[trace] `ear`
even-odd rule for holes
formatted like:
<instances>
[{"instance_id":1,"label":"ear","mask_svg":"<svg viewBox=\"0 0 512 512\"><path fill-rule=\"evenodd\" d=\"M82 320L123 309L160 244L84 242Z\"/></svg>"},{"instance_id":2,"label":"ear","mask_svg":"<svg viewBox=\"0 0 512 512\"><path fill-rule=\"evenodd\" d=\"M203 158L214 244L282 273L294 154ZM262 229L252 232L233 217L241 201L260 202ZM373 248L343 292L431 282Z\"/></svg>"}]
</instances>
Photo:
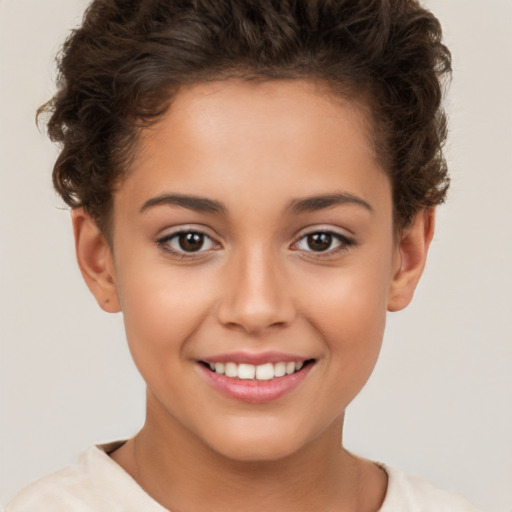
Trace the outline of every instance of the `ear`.
<instances>
[{"instance_id":1,"label":"ear","mask_svg":"<svg viewBox=\"0 0 512 512\"><path fill-rule=\"evenodd\" d=\"M396 249L396 259L395 270L390 289L388 304L388 311L398 311L406 307L412 300L416 287L423 272L430 243L433 237L435 224L435 208L422 210L417 213L411 222L404 230L401 234Z\"/></svg>"},{"instance_id":2,"label":"ear","mask_svg":"<svg viewBox=\"0 0 512 512\"><path fill-rule=\"evenodd\" d=\"M82 207L72 211L72 219L75 241L75 248L77 261L83 277L89 289L95 297L100 307L107 312L114 313L121 311L116 288L113 256L109 244L89 214Z\"/></svg>"}]
</instances>

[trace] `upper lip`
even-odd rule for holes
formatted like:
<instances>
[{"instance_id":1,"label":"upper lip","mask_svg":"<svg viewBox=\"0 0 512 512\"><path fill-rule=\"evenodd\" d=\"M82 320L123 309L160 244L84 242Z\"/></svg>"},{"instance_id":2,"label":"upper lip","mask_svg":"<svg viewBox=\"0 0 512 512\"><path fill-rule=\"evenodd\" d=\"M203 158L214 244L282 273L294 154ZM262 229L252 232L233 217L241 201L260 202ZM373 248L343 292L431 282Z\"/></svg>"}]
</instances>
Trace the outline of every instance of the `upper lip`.
<instances>
[{"instance_id":1,"label":"upper lip","mask_svg":"<svg viewBox=\"0 0 512 512\"><path fill-rule=\"evenodd\" d=\"M312 358L294 354L271 351L259 353L253 353L240 351L238 352L234 352L205 357L202 361L209 363L222 363L233 362L239 364L250 364L255 366L267 363L292 362L304 362Z\"/></svg>"}]
</instances>

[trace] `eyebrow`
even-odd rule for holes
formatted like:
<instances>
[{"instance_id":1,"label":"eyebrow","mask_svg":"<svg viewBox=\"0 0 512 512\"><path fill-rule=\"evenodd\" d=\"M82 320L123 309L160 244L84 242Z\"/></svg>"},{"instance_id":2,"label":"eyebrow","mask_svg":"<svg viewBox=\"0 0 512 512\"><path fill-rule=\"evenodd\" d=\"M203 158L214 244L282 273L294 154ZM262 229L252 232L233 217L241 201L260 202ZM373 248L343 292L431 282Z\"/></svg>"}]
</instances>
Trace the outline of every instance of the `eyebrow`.
<instances>
[{"instance_id":1,"label":"eyebrow","mask_svg":"<svg viewBox=\"0 0 512 512\"><path fill-rule=\"evenodd\" d=\"M217 214L227 214L227 209L223 204L217 201L203 197L197 196L178 194L163 194L150 199L144 203L140 209L141 213L156 206L167 205L174 205L201 212Z\"/></svg>"},{"instance_id":2,"label":"eyebrow","mask_svg":"<svg viewBox=\"0 0 512 512\"><path fill-rule=\"evenodd\" d=\"M325 209L340 205L352 204L360 206L373 213L373 209L369 203L358 197L348 193L337 193L335 194L326 194L297 199L292 200L289 204L286 209L295 214L308 213ZM225 205L218 201L199 196L179 194L162 194L146 201L140 209L141 213L156 206L167 205L174 205L201 212L216 214L227 214L228 211Z\"/></svg>"},{"instance_id":3,"label":"eyebrow","mask_svg":"<svg viewBox=\"0 0 512 512\"><path fill-rule=\"evenodd\" d=\"M358 197L348 193L338 193L334 194L319 195L300 199L293 200L287 208L294 214L308 213L325 209L340 205L352 204L360 206L371 212L374 212L372 206L364 200Z\"/></svg>"}]
</instances>

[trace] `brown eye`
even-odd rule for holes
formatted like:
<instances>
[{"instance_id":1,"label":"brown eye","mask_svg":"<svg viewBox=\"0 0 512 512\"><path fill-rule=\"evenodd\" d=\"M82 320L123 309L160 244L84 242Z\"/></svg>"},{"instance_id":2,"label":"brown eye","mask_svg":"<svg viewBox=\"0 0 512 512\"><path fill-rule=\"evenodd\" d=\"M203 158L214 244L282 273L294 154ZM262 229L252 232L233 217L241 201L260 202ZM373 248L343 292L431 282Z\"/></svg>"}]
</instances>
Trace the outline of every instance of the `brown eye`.
<instances>
[{"instance_id":1,"label":"brown eye","mask_svg":"<svg viewBox=\"0 0 512 512\"><path fill-rule=\"evenodd\" d=\"M178 242L180 249L186 252L194 252L198 251L203 247L205 238L204 234L195 232L188 233L181 233L178 237Z\"/></svg>"},{"instance_id":2,"label":"brown eye","mask_svg":"<svg viewBox=\"0 0 512 512\"><path fill-rule=\"evenodd\" d=\"M196 253L203 253L214 248L216 243L206 234L198 231L181 231L164 237L158 241L158 245L167 251L175 254L182 255Z\"/></svg>"},{"instance_id":3,"label":"brown eye","mask_svg":"<svg viewBox=\"0 0 512 512\"><path fill-rule=\"evenodd\" d=\"M313 231L303 235L292 247L306 253L316 253L320 256L334 256L343 253L356 243L353 240L342 234L332 231Z\"/></svg>"},{"instance_id":4,"label":"brown eye","mask_svg":"<svg viewBox=\"0 0 512 512\"><path fill-rule=\"evenodd\" d=\"M315 233L307 235L307 244L309 249L316 252L320 252L325 251L331 248L333 240L333 236L329 233L319 232L320 233Z\"/></svg>"}]
</instances>

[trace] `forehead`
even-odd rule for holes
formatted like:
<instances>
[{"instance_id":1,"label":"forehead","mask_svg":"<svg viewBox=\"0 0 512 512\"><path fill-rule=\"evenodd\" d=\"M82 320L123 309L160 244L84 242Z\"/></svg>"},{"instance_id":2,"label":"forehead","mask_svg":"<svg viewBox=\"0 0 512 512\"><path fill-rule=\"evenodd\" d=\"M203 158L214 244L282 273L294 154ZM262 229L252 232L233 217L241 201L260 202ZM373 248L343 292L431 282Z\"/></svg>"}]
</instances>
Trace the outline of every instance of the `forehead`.
<instances>
[{"instance_id":1,"label":"forehead","mask_svg":"<svg viewBox=\"0 0 512 512\"><path fill-rule=\"evenodd\" d=\"M142 138L148 139L159 135L168 136L164 129L158 129L164 124L170 129L191 135L195 141L198 135L205 135L203 143L207 144L207 132L228 135L226 143L232 141L237 133L241 137L249 134L254 142L267 142L265 129L275 129L277 125L283 138L312 136L310 138L328 137L329 125L340 128L340 121L351 126L351 131L357 132L365 146L371 146L371 125L369 109L362 98L355 98L353 93L351 99L334 92L334 88L325 82L317 80L284 80L246 81L238 79L228 79L196 84L182 87L173 98L171 106L160 123L142 133ZM255 137L259 128L261 137Z\"/></svg>"},{"instance_id":2,"label":"forehead","mask_svg":"<svg viewBox=\"0 0 512 512\"><path fill-rule=\"evenodd\" d=\"M377 177L379 182L384 176L376 160L370 136L371 130L365 105L360 101L348 100L336 95L324 84L305 80L252 82L237 80L226 80L199 84L182 88L173 99L171 106L159 122L142 132L132 171L120 188L140 197L156 195L168 187L173 192L206 196L221 195L229 190L241 195L291 198L305 195L324 194L340 188L353 188L360 197ZM367 184L362 186L361 177Z\"/></svg>"}]
</instances>

